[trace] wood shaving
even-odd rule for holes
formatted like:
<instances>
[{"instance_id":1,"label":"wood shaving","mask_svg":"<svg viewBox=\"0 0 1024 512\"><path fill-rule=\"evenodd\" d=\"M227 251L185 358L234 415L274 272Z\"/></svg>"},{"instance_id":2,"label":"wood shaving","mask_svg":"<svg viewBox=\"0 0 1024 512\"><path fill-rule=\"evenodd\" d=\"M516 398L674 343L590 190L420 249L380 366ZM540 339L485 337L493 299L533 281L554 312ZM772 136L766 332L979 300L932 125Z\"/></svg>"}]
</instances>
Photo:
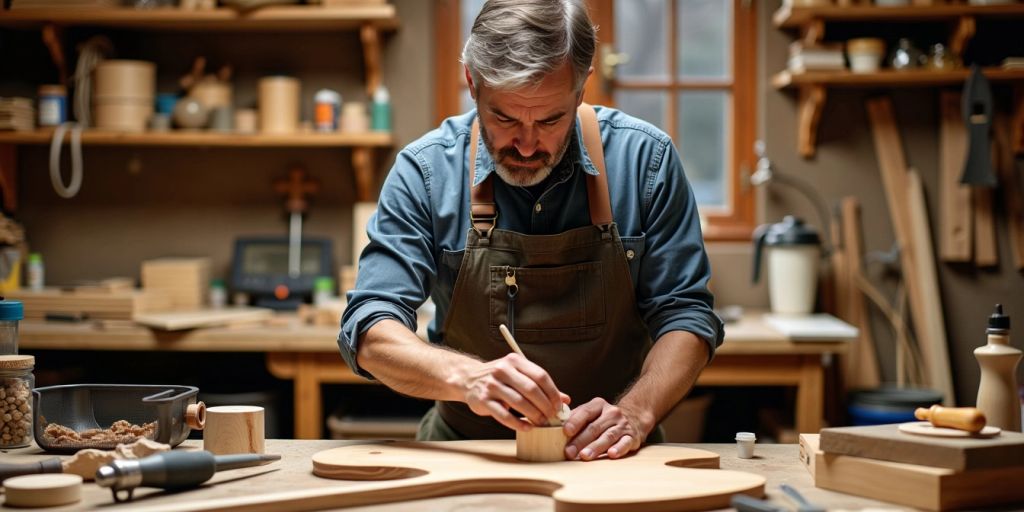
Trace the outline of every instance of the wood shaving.
<instances>
[{"instance_id":1,"label":"wood shaving","mask_svg":"<svg viewBox=\"0 0 1024 512\"><path fill-rule=\"evenodd\" d=\"M141 425L136 425L124 420L118 420L106 429L90 429L80 432L60 424L50 423L45 427L43 435L46 444L54 446L95 445L108 445L118 443L130 443L142 438L152 438L156 430L157 422L152 422Z\"/></svg>"},{"instance_id":2,"label":"wood shaving","mask_svg":"<svg viewBox=\"0 0 1024 512\"><path fill-rule=\"evenodd\" d=\"M107 464L117 459L140 459L152 454L170 450L170 445L160 443L144 438L130 444L120 444L112 451L93 449L80 450L71 458L62 462L63 469L65 473L77 474L87 481L93 480L96 472L100 466Z\"/></svg>"}]
</instances>

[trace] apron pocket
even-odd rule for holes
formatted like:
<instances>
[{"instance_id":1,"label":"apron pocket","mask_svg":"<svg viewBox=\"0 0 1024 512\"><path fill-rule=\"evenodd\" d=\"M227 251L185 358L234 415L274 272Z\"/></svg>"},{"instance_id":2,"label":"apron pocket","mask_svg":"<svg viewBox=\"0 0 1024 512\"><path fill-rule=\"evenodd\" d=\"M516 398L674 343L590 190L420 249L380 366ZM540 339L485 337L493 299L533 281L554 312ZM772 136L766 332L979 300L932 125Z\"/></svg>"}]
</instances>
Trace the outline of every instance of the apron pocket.
<instances>
[{"instance_id":1,"label":"apron pocket","mask_svg":"<svg viewBox=\"0 0 1024 512\"><path fill-rule=\"evenodd\" d=\"M512 267L519 290L515 300L514 325L516 341L529 344L593 340L602 334L606 319L606 296L603 264L598 261L555 267ZM490 313L489 327L491 336L501 339L498 329L499 324L508 324L508 287L505 282L509 266L491 266L489 287Z\"/></svg>"}]
</instances>

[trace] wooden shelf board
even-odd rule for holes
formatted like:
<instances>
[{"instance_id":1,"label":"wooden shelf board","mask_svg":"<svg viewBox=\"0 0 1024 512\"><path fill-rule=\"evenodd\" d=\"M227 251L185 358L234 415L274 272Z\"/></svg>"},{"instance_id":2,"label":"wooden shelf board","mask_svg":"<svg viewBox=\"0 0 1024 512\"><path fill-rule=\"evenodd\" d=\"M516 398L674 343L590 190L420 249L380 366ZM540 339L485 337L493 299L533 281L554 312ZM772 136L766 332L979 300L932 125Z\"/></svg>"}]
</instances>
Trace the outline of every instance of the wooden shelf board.
<instances>
[{"instance_id":1,"label":"wooden shelf board","mask_svg":"<svg viewBox=\"0 0 1024 512\"><path fill-rule=\"evenodd\" d=\"M397 28L398 22L394 6L390 4L369 4L338 7L308 6L275 6L258 9L248 13L241 13L228 7L208 10L187 10L175 8L142 9L120 8L17 8L10 10L0 10L0 27L32 28L51 23L62 26L90 26L132 28L151 30L324 30L355 28L368 24L391 30Z\"/></svg>"},{"instance_id":2,"label":"wooden shelf board","mask_svg":"<svg viewBox=\"0 0 1024 512\"><path fill-rule=\"evenodd\" d=\"M384 132L348 133L302 133L281 135L273 134L245 134L186 131L159 133L136 133L87 130L82 135L82 145L121 146L145 146L168 147L195 146L220 147L389 147L393 145L392 134ZM30 132L20 132L14 131L0 132L0 144L31 145L50 144L52 137L52 129L44 129ZM65 143L70 140L70 135L65 135Z\"/></svg>"},{"instance_id":3,"label":"wooden shelf board","mask_svg":"<svg viewBox=\"0 0 1024 512\"><path fill-rule=\"evenodd\" d=\"M847 71L825 72L809 72L796 74L785 71L775 74L772 79L772 84L777 90L804 85L822 85L832 87L856 88L865 87L924 87L962 84L970 74L967 68L950 71L900 71L884 70L874 73L854 73ZM1017 69L987 68L983 70L986 77L994 81L1024 80L1024 70Z\"/></svg>"},{"instance_id":4,"label":"wooden shelf board","mask_svg":"<svg viewBox=\"0 0 1024 512\"><path fill-rule=\"evenodd\" d=\"M955 5L940 5L887 7L871 6L852 6L782 7L773 15L773 21L776 26L782 28L798 28L816 19L828 22L844 22L865 21L888 22L932 21L951 20L962 16L993 17L1015 16L1024 17L1024 3L977 6L961 4Z\"/></svg>"}]
</instances>

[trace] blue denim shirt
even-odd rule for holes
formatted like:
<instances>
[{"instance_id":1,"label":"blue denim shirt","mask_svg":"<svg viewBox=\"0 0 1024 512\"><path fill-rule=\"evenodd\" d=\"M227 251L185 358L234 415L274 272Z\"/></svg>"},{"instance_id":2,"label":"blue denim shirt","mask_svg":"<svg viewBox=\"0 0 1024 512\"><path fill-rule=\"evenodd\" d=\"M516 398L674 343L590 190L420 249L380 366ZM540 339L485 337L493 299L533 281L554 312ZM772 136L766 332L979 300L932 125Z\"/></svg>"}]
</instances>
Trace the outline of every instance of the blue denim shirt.
<instances>
[{"instance_id":1,"label":"blue denim shirt","mask_svg":"<svg viewBox=\"0 0 1024 512\"><path fill-rule=\"evenodd\" d=\"M442 330L470 225L468 169L470 131L476 110L445 120L442 125L401 150L383 186L376 211L368 224L369 243L360 256L356 288L349 292L338 341L342 355L355 373L372 378L355 363L359 337L382 319L394 319L416 331L416 309L430 296L436 304L436 315L428 330L429 341L442 344ZM713 311L713 297L707 287L711 272L703 243L696 202L671 139L655 126L614 109L596 108L604 150L613 215L629 260L638 308L653 341L672 330L689 331L707 342L712 356L723 337L723 324ZM590 224L585 174L598 173L584 148L578 121L575 134L562 164L553 171L547 189L536 199L530 190L506 184L495 176L494 193L499 215L496 227L528 234L553 234ZM477 183L493 173L494 163L480 138L477 150Z\"/></svg>"}]
</instances>

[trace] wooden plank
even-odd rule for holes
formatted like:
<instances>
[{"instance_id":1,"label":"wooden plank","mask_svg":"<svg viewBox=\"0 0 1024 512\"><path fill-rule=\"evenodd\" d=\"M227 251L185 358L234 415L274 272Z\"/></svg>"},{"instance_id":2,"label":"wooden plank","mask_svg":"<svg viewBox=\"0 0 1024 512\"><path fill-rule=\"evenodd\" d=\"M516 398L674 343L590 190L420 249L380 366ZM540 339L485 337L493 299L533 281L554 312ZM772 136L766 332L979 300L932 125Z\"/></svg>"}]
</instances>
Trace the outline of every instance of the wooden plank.
<instances>
[{"instance_id":1,"label":"wooden plank","mask_svg":"<svg viewBox=\"0 0 1024 512\"><path fill-rule=\"evenodd\" d=\"M196 146L205 147L390 147L393 143L392 135L386 132L338 133L252 134L242 134L192 131L131 133L100 130L85 130L81 140L83 145L110 146L188 147ZM0 132L0 144L13 144L50 145L52 138L53 129L41 129L29 132Z\"/></svg>"},{"instance_id":2,"label":"wooden plank","mask_svg":"<svg viewBox=\"0 0 1024 512\"><path fill-rule=\"evenodd\" d=\"M862 231L859 200L855 197L844 197L841 204L842 212L842 221L843 251L846 260L847 284L845 288L846 297L844 301L849 317L843 319L858 328L859 332L858 338L853 341L845 361L845 384L847 388L876 388L881 381L877 355L864 296L859 290L857 283L863 268L862 254L863 250Z\"/></svg>"},{"instance_id":3,"label":"wooden plank","mask_svg":"<svg viewBox=\"0 0 1024 512\"><path fill-rule=\"evenodd\" d=\"M921 465L958 471L964 471L1019 466L1024 464L1024 433L1004 431L994 438L938 437L908 434L898 431L899 424L866 426L829 428L821 429L820 449L825 452L887 461Z\"/></svg>"},{"instance_id":4,"label":"wooden plank","mask_svg":"<svg viewBox=\"0 0 1024 512\"><path fill-rule=\"evenodd\" d=\"M870 5L837 6L825 5L810 7L782 6L773 16L773 21L776 26L782 28L796 28L815 20L843 22L866 21L882 22L952 20L965 16L1002 18L1007 17L1024 17L1024 5L1014 4L978 6L961 3L949 3L924 6L880 6Z\"/></svg>"},{"instance_id":5,"label":"wooden plank","mask_svg":"<svg viewBox=\"0 0 1024 512\"><path fill-rule=\"evenodd\" d=\"M1018 484L1024 477L1024 466L962 472L920 465L885 461L824 452L819 449L819 435L803 434L800 438L800 460L810 472L816 486L823 488L926 510L947 510L959 508L989 506L1014 503L1024 500L1024 487Z\"/></svg>"},{"instance_id":6,"label":"wooden plank","mask_svg":"<svg viewBox=\"0 0 1024 512\"><path fill-rule=\"evenodd\" d=\"M904 71L882 70L871 73L856 73L841 70L839 71L810 71L802 73L794 73L787 71L777 72L772 78L772 85L777 89L782 89L799 86L814 85L849 88L900 87L930 87L948 85L962 85L969 75L969 70L936 71L924 70L910 70ZM1024 78L1024 70L1016 69L1005 69L998 67L987 67L982 70L984 75L991 81L1018 81Z\"/></svg>"},{"instance_id":7,"label":"wooden plank","mask_svg":"<svg viewBox=\"0 0 1024 512\"><path fill-rule=\"evenodd\" d=\"M961 111L961 93L952 91L943 91L940 96L940 209L941 214L940 229L940 253L943 260L953 262L966 262L972 260L973 230L972 194L970 187L960 183L967 149L966 132Z\"/></svg>"},{"instance_id":8,"label":"wooden plank","mask_svg":"<svg viewBox=\"0 0 1024 512\"><path fill-rule=\"evenodd\" d=\"M1006 209L1010 248L1015 268L1019 271L1024 270L1024 189L1021 184L1021 172L1014 150L1012 138L1012 127L1008 118L1004 115L996 114L994 127L998 149L997 168Z\"/></svg>"},{"instance_id":9,"label":"wooden plank","mask_svg":"<svg viewBox=\"0 0 1024 512\"><path fill-rule=\"evenodd\" d=\"M993 209L993 190L989 188L972 188L972 199L974 203L974 228L975 264L982 268L998 266L998 249L995 223Z\"/></svg>"},{"instance_id":10,"label":"wooden plank","mask_svg":"<svg viewBox=\"0 0 1024 512\"><path fill-rule=\"evenodd\" d=\"M272 310L266 308L244 307L236 308L214 309L137 314L134 318L135 322L146 326L169 331L228 325L249 324L265 321L272 316Z\"/></svg>"},{"instance_id":11,"label":"wooden plank","mask_svg":"<svg viewBox=\"0 0 1024 512\"><path fill-rule=\"evenodd\" d=\"M891 98L881 97L866 101L877 156L890 214L900 251L901 266L909 297L911 313L924 361L928 385L942 393L944 406L952 406L955 401L947 343L936 272L932 259L930 232L927 228L927 211L924 207L923 194L918 179L913 191L908 192L908 167L903 153L902 142L893 112ZM908 201L911 197L916 201L913 208Z\"/></svg>"}]
</instances>

